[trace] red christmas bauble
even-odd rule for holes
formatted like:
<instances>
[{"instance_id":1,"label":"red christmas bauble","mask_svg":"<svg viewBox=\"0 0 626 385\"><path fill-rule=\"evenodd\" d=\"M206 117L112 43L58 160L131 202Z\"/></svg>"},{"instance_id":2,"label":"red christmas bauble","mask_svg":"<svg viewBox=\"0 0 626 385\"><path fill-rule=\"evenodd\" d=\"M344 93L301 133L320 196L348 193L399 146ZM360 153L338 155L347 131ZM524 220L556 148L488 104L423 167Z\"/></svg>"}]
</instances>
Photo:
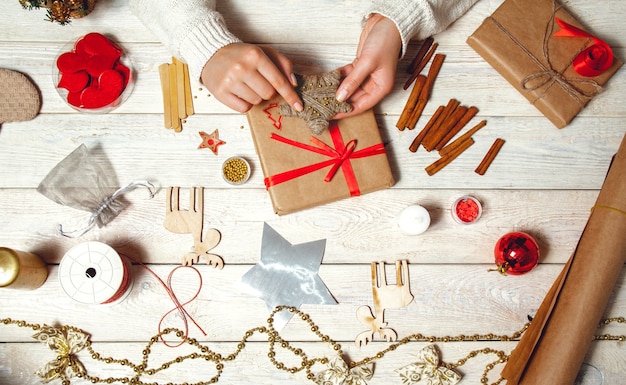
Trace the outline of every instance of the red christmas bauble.
<instances>
[{"instance_id":1,"label":"red christmas bauble","mask_svg":"<svg viewBox=\"0 0 626 385\"><path fill-rule=\"evenodd\" d=\"M495 261L498 266L497 271L503 274L519 275L524 274L533 269L538 263L540 253L538 245L534 239L529 235L523 232L511 232L504 235L497 241L494 249Z\"/></svg>"}]
</instances>

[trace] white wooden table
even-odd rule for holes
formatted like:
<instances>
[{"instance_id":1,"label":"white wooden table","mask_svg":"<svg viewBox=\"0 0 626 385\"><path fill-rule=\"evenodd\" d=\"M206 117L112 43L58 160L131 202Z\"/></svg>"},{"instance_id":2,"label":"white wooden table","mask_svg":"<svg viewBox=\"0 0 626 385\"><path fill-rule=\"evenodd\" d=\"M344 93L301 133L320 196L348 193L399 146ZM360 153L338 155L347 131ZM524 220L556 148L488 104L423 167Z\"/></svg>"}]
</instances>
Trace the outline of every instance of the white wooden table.
<instances>
[{"instance_id":1,"label":"white wooden table","mask_svg":"<svg viewBox=\"0 0 626 385\"><path fill-rule=\"evenodd\" d=\"M57 276L60 259L71 246L93 239L111 245L119 252L142 260L164 281L190 247L192 238L165 230L165 189L149 200L145 191L137 190L126 196L132 205L109 225L74 240L56 234L57 223L79 226L90 214L56 204L34 190L50 169L82 143L99 152L98 159L109 159L121 186L139 179L152 179L162 186L205 187L205 226L219 229L223 240L213 251L224 258L224 270L198 264L204 283L197 300L185 307L208 334L204 337L192 324L189 335L225 355L234 350L248 329L264 325L269 313L263 301L236 288L241 276L258 262L264 221L294 244L326 238L325 255L319 273L339 305L303 305L301 309L354 360L375 354L389 344L379 340L359 349L353 339L364 329L356 317L357 307L372 304L370 262L408 259L414 300L408 307L386 311L386 319L401 338L413 333L435 335L510 334L520 328L537 307L577 243L611 160L626 130L626 74L621 69L605 89L566 129L556 129L464 43L466 38L502 1L482 0L447 31L435 37L440 49L447 57L420 125L442 104L453 98L480 109L477 119L487 119L488 126L475 135L476 144L442 171L430 178L423 169L437 158L434 153L407 151L417 131L399 131L394 126L409 93L401 89L406 77L404 70L420 46L415 41L400 64L396 88L375 110L397 183L393 188L280 217L272 209L245 116L229 111L192 78L196 115L188 118L180 134L164 128L158 66L171 60L169 53L131 13L123 0L100 2L93 13L66 26L46 23L44 11L25 11L15 0L4 3L0 32L0 67L24 72L39 86L43 100L41 112L33 121L3 124L0 130L0 246L38 253L49 265L49 278L34 292L0 288L0 318L9 317L35 323L75 326L89 333L95 349L103 354L139 362L146 342L157 332L158 321L173 306L161 284L140 265L133 265L134 287L126 300L114 305L80 305L63 293ZM270 43L292 58L300 70L328 70L352 61L360 31L360 13L367 1L322 2L313 12L291 2L258 2L251 8L246 0L235 0L219 6L233 32L247 42ZM55 91L51 75L55 57L66 44L93 30L113 36L130 53L137 73L134 91L126 103L112 113L101 115L79 113L68 107ZM36 370L55 356L47 347L31 339L31 331L11 326L0 326L0 384L37 384ZM219 383L256 384L305 383L304 375L277 370L267 358L268 344L262 337L255 337L236 360L226 365ZM592 31L609 42L620 59L626 58L626 2L605 0L597 1L567 0L564 5ZM515 230L525 231L536 237L542 252L539 266L524 276L505 276L492 272L494 243L502 234ZM622 384L626 354L623 343L594 342L585 361L602 371L605 385ZM370 384L401 383L394 370L413 361L423 342L406 345L378 361ZM417 236L402 235L395 221L399 212L411 203L426 206L433 222L427 233ZM473 194L484 203L483 217L475 225L461 226L450 217L450 203L463 194ZM220 164L231 155L244 155L255 169L249 182L239 187L226 184L220 176ZM282 332L286 339L297 342L311 356L330 356L328 345L320 342L302 322L291 321ZM488 347L510 351L516 342L476 342L438 343L444 362L454 362L472 350ZM168 371L160 382L204 382L214 375L214 366L197 363ZM484 177L473 172L496 136L507 140L500 154ZM622 275L606 311L606 316L626 316L626 284ZM463 384L477 384L490 357L472 359L460 369ZM218 130L225 143L217 155L197 148L201 141L198 132ZM85 360L91 373L102 377L131 375L126 368ZM182 274L173 280L177 293L183 298L196 290L195 280ZM157 345L151 358L157 364L184 353ZM181 317L171 316L163 326L182 327ZM496 367L489 380L495 382L500 369Z\"/></svg>"}]
</instances>

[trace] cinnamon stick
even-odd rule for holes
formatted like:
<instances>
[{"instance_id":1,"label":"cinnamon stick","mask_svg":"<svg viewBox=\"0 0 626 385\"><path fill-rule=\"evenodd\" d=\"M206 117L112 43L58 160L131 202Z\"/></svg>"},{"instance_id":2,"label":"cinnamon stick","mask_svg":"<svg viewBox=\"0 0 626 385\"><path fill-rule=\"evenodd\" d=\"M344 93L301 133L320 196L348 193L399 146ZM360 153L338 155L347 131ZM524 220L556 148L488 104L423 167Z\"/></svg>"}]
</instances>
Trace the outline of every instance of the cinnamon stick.
<instances>
[{"instance_id":1,"label":"cinnamon stick","mask_svg":"<svg viewBox=\"0 0 626 385\"><path fill-rule=\"evenodd\" d=\"M487 124L487 120L482 120L477 124L461 136L445 146L440 150L438 152L440 156L446 155L452 148L456 146L461 142L466 139L473 136L473 135Z\"/></svg>"},{"instance_id":2,"label":"cinnamon stick","mask_svg":"<svg viewBox=\"0 0 626 385\"><path fill-rule=\"evenodd\" d=\"M484 175L487 170L499 152L505 142L502 138L497 138L493 143L487 153L478 166L475 170L476 173L480 175Z\"/></svg>"},{"instance_id":3,"label":"cinnamon stick","mask_svg":"<svg viewBox=\"0 0 626 385\"><path fill-rule=\"evenodd\" d=\"M424 57L433 43L435 39L431 36L426 38L423 43L420 49L417 53L415 57L409 65L406 70L408 74L413 74L420 63L421 63Z\"/></svg>"},{"instance_id":4,"label":"cinnamon stick","mask_svg":"<svg viewBox=\"0 0 626 385\"><path fill-rule=\"evenodd\" d=\"M424 95L422 95L425 99L429 99L431 93L434 86L434 83L440 71L442 66L445 59L445 55L441 54L437 54L434 58L429 69L427 76L426 83L423 90Z\"/></svg>"},{"instance_id":5,"label":"cinnamon stick","mask_svg":"<svg viewBox=\"0 0 626 385\"><path fill-rule=\"evenodd\" d=\"M458 146L445 156L440 158L425 168L427 174L431 176L438 172L450 163L455 159L469 147L474 144L473 138L469 138L464 141Z\"/></svg>"},{"instance_id":6,"label":"cinnamon stick","mask_svg":"<svg viewBox=\"0 0 626 385\"><path fill-rule=\"evenodd\" d=\"M445 55L437 54L433 60L428 72L425 83L421 90L418 100L417 106L412 110L411 114L406 123L405 126L410 129L414 129L421 116L426 105L429 99L436 79L439 73L445 59Z\"/></svg>"},{"instance_id":7,"label":"cinnamon stick","mask_svg":"<svg viewBox=\"0 0 626 385\"><path fill-rule=\"evenodd\" d=\"M451 107L455 107L454 110L450 111L446 117L431 133L433 135L429 135L423 143L424 147L427 151L432 151L440 141L452 128L460 118L464 115L467 110L467 107L461 106L459 102L455 100L455 103Z\"/></svg>"},{"instance_id":8,"label":"cinnamon stick","mask_svg":"<svg viewBox=\"0 0 626 385\"><path fill-rule=\"evenodd\" d=\"M430 60L438 47L438 43L433 43L430 49L413 70L411 76L408 78L403 87L406 90L422 71Z\"/></svg>"},{"instance_id":9,"label":"cinnamon stick","mask_svg":"<svg viewBox=\"0 0 626 385\"><path fill-rule=\"evenodd\" d=\"M453 100L455 99L451 99L446 106L444 106L441 113L433 123L431 127L422 141L422 145L428 152L429 147L432 151L432 148L429 142L432 142L434 137L438 135L437 131L443 122L449 115L452 109L456 108L456 101Z\"/></svg>"},{"instance_id":10,"label":"cinnamon stick","mask_svg":"<svg viewBox=\"0 0 626 385\"><path fill-rule=\"evenodd\" d=\"M470 106L457 122L453 126L439 141L435 147L436 150L441 150L454 136L458 134L473 117L477 114L478 110L475 106Z\"/></svg>"},{"instance_id":11,"label":"cinnamon stick","mask_svg":"<svg viewBox=\"0 0 626 385\"><path fill-rule=\"evenodd\" d=\"M413 110L417 104L419 98L424 85L425 85L427 80L425 76L420 75L415 83L407 101L403 110L395 126L400 130L404 130L411 115Z\"/></svg>"},{"instance_id":12,"label":"cinnamon stick","mask_svg":"<svg viewBox=\"0 0 626 385\"><path fill-rule=\"evenodd\" d=\"M420 98L416 106L413 110L406 124L406 129L407 127L410 131L414 129L424 110L428 101L429 100Z\"/></svg>"},{"instance_id":13,"label":"cinnamon stick","mask_svg":"<svg viewBox=\"0 0 626 385\"><path fill-rule=\"evenodd\" d=\"M442 113L445 107L443 106L439 106L431 118L420 132L413 141L409 147L410 152L416 152L421 144L423 140L428 134L428 133Z\"/></svg>"}]
</instances>

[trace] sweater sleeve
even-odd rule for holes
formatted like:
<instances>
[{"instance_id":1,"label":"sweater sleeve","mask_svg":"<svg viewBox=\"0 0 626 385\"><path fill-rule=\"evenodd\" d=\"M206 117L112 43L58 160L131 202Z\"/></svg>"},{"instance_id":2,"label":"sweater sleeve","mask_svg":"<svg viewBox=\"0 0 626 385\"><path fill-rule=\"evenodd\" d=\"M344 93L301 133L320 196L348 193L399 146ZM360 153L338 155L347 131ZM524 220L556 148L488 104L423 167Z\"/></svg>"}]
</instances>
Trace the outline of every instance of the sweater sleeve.
<instances>
[{"instance_id":1,"label":"sweater sleeve","mask_svg":"<svg viewBox=\"0 0 626 385\"><path fill-rule=\"evenodd\" d=\"M215 9L217 0L129 0L129 4L132 11L156 36L170 51L173 55L188 63L190 76L199 79L203 67L216 51L227 45L241 41L229 31L223 18Z\"/></svg>"},{"instance_id":2,"label":"sweater sleeve","mask_svg":"<svg viewBox=\"0 0 626 385\"><path fill-rule=\"evenodd\" d=\"M415 38L421 40L440 32L444 30L457 19L463 15L477 0L373 0L372 5L369 11L366 15L366 18L375 13L380 14L390 19L395 23L400 33L402 41L402 56L405 53L410 39Z\"/></svg>"}]
</instances>

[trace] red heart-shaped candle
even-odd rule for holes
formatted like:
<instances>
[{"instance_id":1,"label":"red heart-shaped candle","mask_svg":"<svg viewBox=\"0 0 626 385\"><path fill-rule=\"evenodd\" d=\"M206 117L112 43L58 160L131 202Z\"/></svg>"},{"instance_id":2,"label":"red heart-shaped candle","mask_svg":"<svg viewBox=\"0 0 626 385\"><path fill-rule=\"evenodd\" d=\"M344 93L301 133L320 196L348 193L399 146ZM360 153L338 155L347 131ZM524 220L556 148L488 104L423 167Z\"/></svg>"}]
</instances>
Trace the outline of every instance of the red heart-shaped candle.
<instances>
[{"instance_id":1,"label":"red heart-shaped candle","mask_svg":"<svg viewBox=\"0 0 626 385\"><path fill-rule=\"evenodd\" d=\"M77 40L72 51L62 53L57 59L56 64L60 76L57 86L68 91L66 99L69 104L78 108L91 109L97 109L111 105L118 100L131 81L131 69L120 62L123 51L105 36L99 33L94 32L88 34Z\"/></svg>"}]
</instances>

